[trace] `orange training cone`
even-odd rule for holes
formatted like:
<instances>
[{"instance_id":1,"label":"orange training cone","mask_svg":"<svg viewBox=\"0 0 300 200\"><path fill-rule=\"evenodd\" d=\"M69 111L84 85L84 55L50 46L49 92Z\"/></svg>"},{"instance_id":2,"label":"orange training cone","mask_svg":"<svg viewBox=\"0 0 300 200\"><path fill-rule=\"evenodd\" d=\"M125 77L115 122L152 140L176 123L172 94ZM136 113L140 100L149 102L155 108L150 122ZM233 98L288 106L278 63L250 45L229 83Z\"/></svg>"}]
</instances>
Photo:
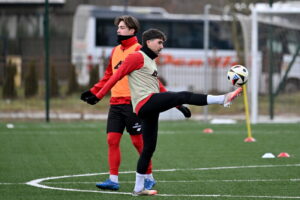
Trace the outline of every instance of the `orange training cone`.
<instances>
[{"instance_id":1,"label":"orange training cone","mask_svg":"<svg viewBox=\"0 0 300 200\"><path fill-rule=\"evenodd\" d=\"M290 157L290 155L289 154L285 152L281 152L277 157Z\"/></svg>"},{"instance_id":2,"label":"orange training cone","mask_svg":"<svg viewBox=\"0 0 300 200\"><path fill-rule=\"evenodd\" d=\"M251 137L248 137L244 139L244 142L255 142L256 141L255 138Z\"/></svg>"},{"instance_id":3,"label":"orange training cone","mask_svg":"<svg viewBox=\"0 0 300 200\"><path fill-rule=\"evenodd\" d=\"M213 133L213 129L209 128L207 128L203 130L203 133Z\"/></svg>"}]
</instances>

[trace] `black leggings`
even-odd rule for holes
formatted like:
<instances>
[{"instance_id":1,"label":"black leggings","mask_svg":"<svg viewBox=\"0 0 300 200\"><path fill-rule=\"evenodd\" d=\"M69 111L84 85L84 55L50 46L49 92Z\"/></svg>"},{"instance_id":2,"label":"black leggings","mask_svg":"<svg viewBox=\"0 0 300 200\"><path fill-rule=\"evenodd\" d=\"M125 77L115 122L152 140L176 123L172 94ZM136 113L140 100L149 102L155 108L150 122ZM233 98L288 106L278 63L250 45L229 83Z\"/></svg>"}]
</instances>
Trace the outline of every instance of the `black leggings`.
<instances>
[{"instance_id":1,"label":"black leggings","mask_svg":"<svg viewBox=\"0 0 300 200\"><path fill-rule=\"evenodd\" d=\"M139 112L138 116L140 117L142 124L142 132L143 136L144 144L143 150L138 161L137 168L137 172L141 174L145 174L147 170L149 163L154 152L156 147L158 130L158 125L159 113L170 109L179 105L186 104L202 106L207 105L207 95L201 94L197 94L190 92L183 91L185 92L171 92L157 93L153 94L151 98L143 105Z\"/></svg>"}]
</instances>

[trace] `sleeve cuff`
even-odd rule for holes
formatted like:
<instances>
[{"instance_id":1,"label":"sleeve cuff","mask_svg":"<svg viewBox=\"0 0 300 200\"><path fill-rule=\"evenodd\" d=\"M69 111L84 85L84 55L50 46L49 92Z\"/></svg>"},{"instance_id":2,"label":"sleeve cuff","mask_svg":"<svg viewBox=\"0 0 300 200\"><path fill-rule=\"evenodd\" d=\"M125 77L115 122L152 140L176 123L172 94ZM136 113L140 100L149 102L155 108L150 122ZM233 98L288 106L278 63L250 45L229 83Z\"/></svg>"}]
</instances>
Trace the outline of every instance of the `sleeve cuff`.
<instances>
[{"instance_id":1,"label":"sleeve cuff","mask_svg":"<svg viewBox=\"0 0 300 200\"><path fill-rule=\"evenodd\" d=\"M98 93L94 95L99 99L102 99L103 97L104 96L100 93Z\"/></svg>"},{"instance_id":2,"label":"sleeve cuff","mask_svg":"<svg viewBox=\"0 0 300 200\"><path fill-rule=\"evenodd\" d=\"M90 89L90 92L94 94L95 96L99 90L93 87L93 88Z\"/></svg>"}]
</instances>

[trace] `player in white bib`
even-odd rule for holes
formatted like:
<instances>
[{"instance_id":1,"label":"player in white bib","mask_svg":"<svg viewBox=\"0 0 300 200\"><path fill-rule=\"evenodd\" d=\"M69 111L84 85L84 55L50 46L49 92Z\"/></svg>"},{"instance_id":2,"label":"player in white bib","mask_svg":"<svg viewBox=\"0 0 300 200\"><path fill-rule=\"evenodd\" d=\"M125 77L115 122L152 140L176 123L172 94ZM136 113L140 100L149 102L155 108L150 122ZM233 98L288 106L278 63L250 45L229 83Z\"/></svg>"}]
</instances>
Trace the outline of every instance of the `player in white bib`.
<instances>
[{"instance_id":1,"label":"player in white bib","mask_svg":"<svg viewBox=\"0 0 300 200\"><path fill-rule=\"evenodd\" d=\"M98 99L97 102L102 99L105 95L114 85L118 81L128 74L132 102L134 111L142 121L142 131L144 143L144 147L137 164L135 187L134 188L133 195L137 196L142 195L153 195L157 194L157 190L146 190L144 187L144 181L146 177L146 171L156 147L157 140L159 113L184 104L203 106L213 104L219 104L228 107L232 102L242 91L241 87L232 92L222 95L217 95L198 94L187 91L177 92L161 92L158 77L155 59L164 47L163 44L166 40L165 34L159 30L155 29L149 29L143 33L143 45L140 51L130 54L121 65L118 70L96 95Z\"/></svg>"}]
</instances>

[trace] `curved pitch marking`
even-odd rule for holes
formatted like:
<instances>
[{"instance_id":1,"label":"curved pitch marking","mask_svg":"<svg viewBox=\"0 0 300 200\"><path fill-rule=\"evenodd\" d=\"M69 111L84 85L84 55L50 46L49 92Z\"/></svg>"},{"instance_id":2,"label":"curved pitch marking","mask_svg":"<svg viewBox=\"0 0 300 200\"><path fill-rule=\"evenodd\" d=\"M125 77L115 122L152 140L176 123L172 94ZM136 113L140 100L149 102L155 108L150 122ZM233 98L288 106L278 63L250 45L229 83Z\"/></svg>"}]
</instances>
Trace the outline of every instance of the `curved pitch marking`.
<instances>
[{"instance_id":1,"label":"curved pitch marking","mask_svg":"<svg viewBox=\"0 0 300 200\"><path fill-rule=\"evenodd\" d=\"M66 188L62 188L49 186L41 184L43 181L59 179L75 177L92 176L109 174L107 173L87 173L89 174L68 175L53 177L49 177L37 179L28 182L25 184L32 186L45 189L59 190L64 191L87 192L97 193L112 194L126 195L130 195L133 193L129 192L115 192L111 191L89 190L76 189ZM158 194L155 196L163 196L170 197L174 196L193 197L216 197L239 198L263 198L284 199L300 199L300 196L271 196L241 195L237 195L215 194ZM260 168L283 167L299 167L300 165L300 164L289 164L285 165L263 165L241 166L236 166L220 167L202 168L180 169L170 169L152 170L154 171L167 172L171 172L187 170L194 171L217 170L233 169L254 168ZM123 172L119 172L125 174L135 173L135 171L127 171Z\"/></svg>"}]
</instances>

